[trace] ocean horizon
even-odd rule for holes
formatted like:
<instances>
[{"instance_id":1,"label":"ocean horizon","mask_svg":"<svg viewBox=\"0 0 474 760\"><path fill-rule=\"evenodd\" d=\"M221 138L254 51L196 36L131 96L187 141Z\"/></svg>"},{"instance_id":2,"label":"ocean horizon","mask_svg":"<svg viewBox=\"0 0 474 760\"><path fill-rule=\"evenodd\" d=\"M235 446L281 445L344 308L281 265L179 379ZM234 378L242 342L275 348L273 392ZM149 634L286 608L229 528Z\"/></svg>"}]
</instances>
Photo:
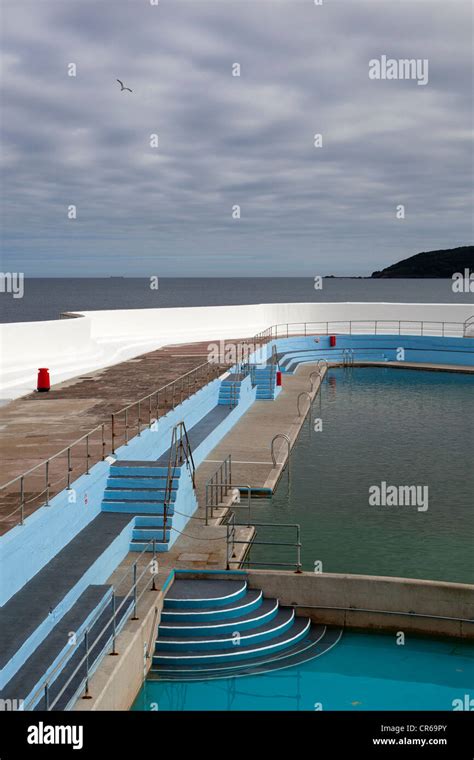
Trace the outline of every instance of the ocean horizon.
<instances>
[{"instance_id":1,"label":"ocean horizon","mask_svg":"<svg viewBox=\"0 0 474 760\"><path fill-rule=\"evenodd\" d=\"M218 277L188 278L158 278L158 288L152 288L150 278L117 277L73 278L41 278L25 277L23 297L17 299L10 293L2 293L0 299L0 315L2 323L37 321L59 319L62 312L78 311L203 306L290 302L335 302L468 303L474 303L474 293L453 293L452 279L381 279L366 277L325 277L321 289L315 289L314 279L310 277L287 278L283 277L222 278Z\"/></svg>"}]
</instances>

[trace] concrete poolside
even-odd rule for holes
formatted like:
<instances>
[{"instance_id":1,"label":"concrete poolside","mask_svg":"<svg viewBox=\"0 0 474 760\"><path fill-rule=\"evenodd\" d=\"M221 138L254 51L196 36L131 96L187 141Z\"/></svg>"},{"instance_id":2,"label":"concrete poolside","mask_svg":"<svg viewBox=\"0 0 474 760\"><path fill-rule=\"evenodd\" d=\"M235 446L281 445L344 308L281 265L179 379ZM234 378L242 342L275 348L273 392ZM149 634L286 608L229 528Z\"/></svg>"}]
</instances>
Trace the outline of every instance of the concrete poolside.
<instances>
[{"instance_id":1,"label":"concrete poolside","mask_svg":"<svg viewBox=\"0 0 474 760\"><path fill-rule=\"evenodd\" d=\"M270 447L273 437L278 433L285 434L293 444L304 421L310 400L314 395L320 382L315 376L312 390L311 376L315 368L315 363L304 363L298 366L294 374L283 374L283 390L275 400L256 400L245 414L208 454L196 472L196 483L200 505L168 553L160 555L157 592L145 593L140 604L139 620L128 620L118 642L119 653L127 657L105 659L91 682L94 693L112 699L110 692L112 683L116 686L117 672L125 672L128 667L137 665L137 673L143 668L143 643L153 635L160 604L160 589L171 570L180 569L196 571L213 569L219 571L227 565L226 539L227 527L218 523L228 504L222 506L211 525L205 527L205 486L208 479L226 456L231 454L233 459L232 482L242 485L248 483L254 489L271 489L278 482L288 452L283 441L276 448L277 466L272 465ZM89 376L58 385L58 390L66 393L65 401L70 401L67 390L72 387L72 400L79 404L97 401L88 395L94 386L94 376ZM201 344L167 347L173 359L196 359ZM115 380L113 371L104 389L105 403L115 410L124 404L116 403ZM129 553L107 581L114 583L137 558L137 553ZM130 386L134 391L133 373L142 358L150 358L150 353L131 362L123 363ZM245 556L246 544L239 544L230 564L234 568ZM239 526L238 539L249 542L253 529ZM33 396L46 406L54 402L54 396ZM93 709L98 705L93 699L78 703L85 709ZM410 363L410 369L439 369L434 365L417 365ZM159 412L164 412L170 405L164 400ZM302 394L300 415L297 409L297 399ZM208 358L206 352L195 364L200 364ZM128 694L127 688L119 690L121 698ZM135 653L131 660L129 645L133 647ZM55 424L60 425L61 414L56 417ZM81 395L81 382L83 392L85 387L86 395ZM139 397L147 392L140 389ZM382 367L392 364L384 361ZM55 439L47 437L48 444ZM146 414L142 426L147 424ZM57 395L56 404L62 399ZM104 371L94 374L101 376ZM135 434L132 428L130 437Z\"/></svg>"},{"instance_id":2,"label":"concrete poolside","mask_svg":"<svg viewBox=\"0 0 474 760\"><path fill-rule=\"evenodd\" d=\"M6 483L46 460L104 422L105 442L105 455L111 454L111 414L184 375L208 360L208 342L167 346L115 365L53 385L49 393L31 393L0 408L0 485ZM36 510L44 499L35 497L44 487L44 475L42 467L37 475L31 476L25 484L26 498L33 500L25 506L25 516ZM50 497L65 487L66 455L51 465L50 478ZM4 493L0 492L0 519L8 514L18 505L19 487L17 483ZM84 442L72 459L72 480L85 471L86 451ZM90 466L99 461L102 455L101 435L99 430L89 441ZM194 377L188 390L186 382L177 401L193 393L205 384L206 378ZM172 407L171 394L160 396L160 416ZM0 521L0 535L18 522L18 514L9 519ZM135 434L136 411L129 414L130 437ZM148 423L148 407L143 412L143 424ZM123 443L123 424L117 427L121 436L119 444Z\"/></svg>"}]
</instances>

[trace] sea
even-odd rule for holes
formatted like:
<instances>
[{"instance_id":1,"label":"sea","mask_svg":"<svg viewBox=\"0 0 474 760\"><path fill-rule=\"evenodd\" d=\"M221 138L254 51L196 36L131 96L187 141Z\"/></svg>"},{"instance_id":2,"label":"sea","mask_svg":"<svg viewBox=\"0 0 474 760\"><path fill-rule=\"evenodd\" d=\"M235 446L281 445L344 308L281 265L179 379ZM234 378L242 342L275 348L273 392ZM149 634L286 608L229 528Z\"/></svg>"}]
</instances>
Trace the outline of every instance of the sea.
<instances>
[{"instance_id":1,"label":"sea","mask_svg":"<svg viewBox=\"0 0 474 760\"><path fill-rule=\"evenodd\" d=\"M200 306L289 302L369 302L472 303L474 313L474 293L453 293L452 279L408 279L324 278L320 289L316 289L314 279L309 277L295 278L161 278L157 281L146 278L108 277L104 278L25 278L22 297L15 298L11 292L0 292L0 322L23 322L59 319L62 312L78 311Z\"/></svg>"}]
</instances>

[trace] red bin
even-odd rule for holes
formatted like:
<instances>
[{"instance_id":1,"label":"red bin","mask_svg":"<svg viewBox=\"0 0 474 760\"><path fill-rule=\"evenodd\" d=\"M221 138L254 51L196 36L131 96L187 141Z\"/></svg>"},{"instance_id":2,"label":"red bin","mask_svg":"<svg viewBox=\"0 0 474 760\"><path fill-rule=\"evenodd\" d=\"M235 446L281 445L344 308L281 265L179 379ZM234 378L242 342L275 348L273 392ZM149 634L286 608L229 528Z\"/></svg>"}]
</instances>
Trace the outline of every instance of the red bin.
<instances>
[{"instance_id":1,"label":"red bin","mask_svg":"<svg viewBox=\"0 0 474 760\"><path fill-rule=\"evenodd\" d=\"M49 370L46 368L39 368L38 372L37 389L38 392L46 392L50 390L50 381Z\"/></svg>"},{"instance_id":2,"label":"red bin","mask_svg":"<svg viewBox=\"0 0 474 760\"><path fill-rule=\"evenodd\" d=\"M276 374L276 384L277 386L281 386L282 384L282 373L281 371L277 371Z\"/></svg>"},{"instance_id":3,"label":"red bin","mask_svg":"<svg viewBox=\"0 0 474 760\"><path fill-rule=\"evenodd\" d=\"M335 335L331 335L330 338L330 347L335 347L336 345L336 337Z\"/></svg>"}]
</instances>

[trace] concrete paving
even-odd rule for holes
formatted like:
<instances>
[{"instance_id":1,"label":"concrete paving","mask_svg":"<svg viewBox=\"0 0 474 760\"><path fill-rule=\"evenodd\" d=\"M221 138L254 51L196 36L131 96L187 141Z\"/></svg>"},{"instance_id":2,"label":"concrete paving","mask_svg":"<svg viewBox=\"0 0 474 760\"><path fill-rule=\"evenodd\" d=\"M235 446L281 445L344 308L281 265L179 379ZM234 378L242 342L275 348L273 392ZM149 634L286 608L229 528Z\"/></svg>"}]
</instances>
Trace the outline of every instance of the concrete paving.
<instances>
[{"instance_id":1,"label":"concrete paving","mask_svg":"<svg viewBox=\"0 0 474 760\"><path fill-rule=\"evenodd\" d=\"M104 422L105 454L111 452L111 414L149 394L207 361L207 342L165 347L107 368L54 385L49 393L33 393L0 407L0 484L6 483L46 460ZM19 482L0 492L0 535L18 522L18 515L2 520L19 505ZM44 467L25 479L26 516L42 505L44 498L40 496L45 482ZM51 498L65 487L67 459L65 454L52 462L50 468ZM86 451L84 443L74 449L72 460L72 480L85 471ZM89 450L91 466L102 458L102 437L99 430L90 440ZM183 387L182 399L198 390L207 380L202 377ZM172 397L160 396L160 415L172 407ZM133 427L135 417L132 411L129 416L129 424ZM146 424L148 408L141 410Z\"/></svg>"}]
</instances>

